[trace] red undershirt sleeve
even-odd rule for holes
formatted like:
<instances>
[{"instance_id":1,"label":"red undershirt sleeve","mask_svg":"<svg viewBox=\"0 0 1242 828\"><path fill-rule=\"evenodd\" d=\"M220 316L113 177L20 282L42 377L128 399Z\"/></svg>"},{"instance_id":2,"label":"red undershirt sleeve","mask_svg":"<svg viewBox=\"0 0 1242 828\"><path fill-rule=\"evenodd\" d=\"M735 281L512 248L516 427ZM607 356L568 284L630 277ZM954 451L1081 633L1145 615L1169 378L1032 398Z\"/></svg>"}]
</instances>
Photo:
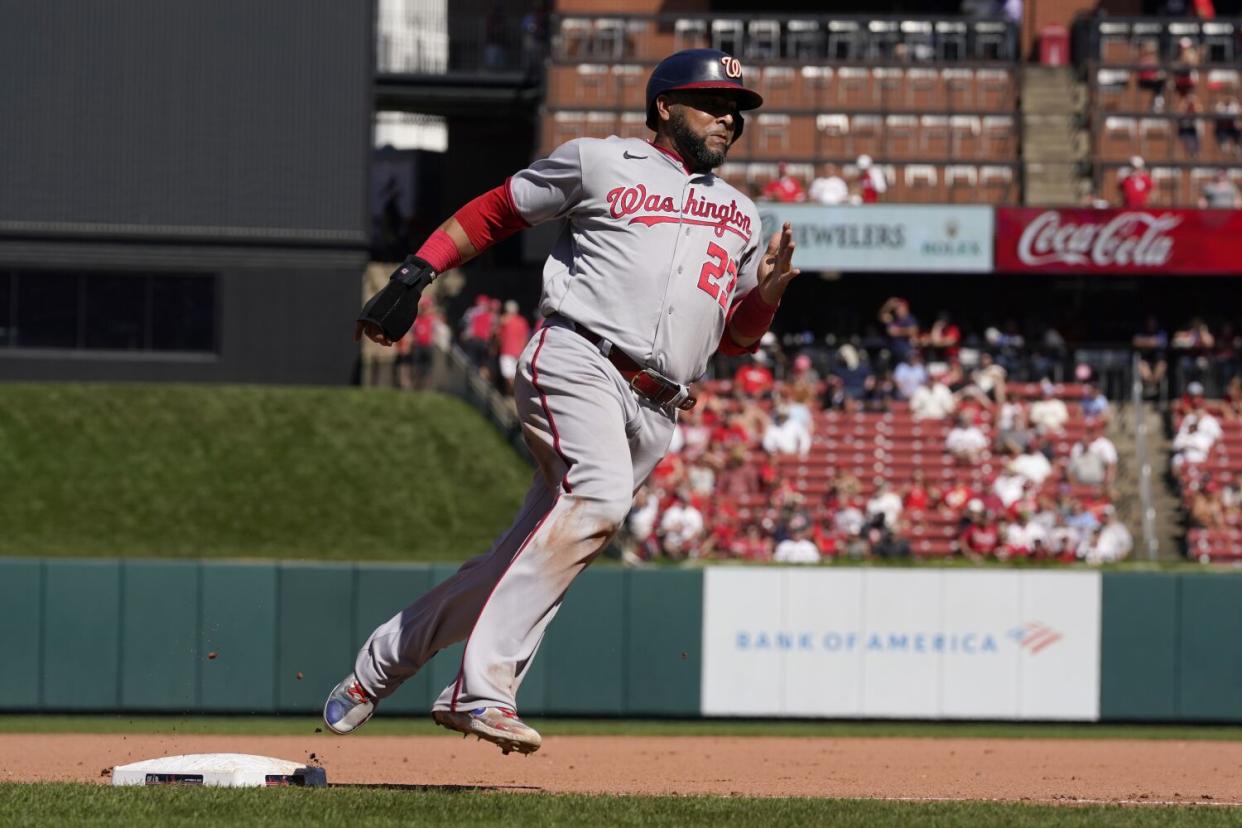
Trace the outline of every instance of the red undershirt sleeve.
<instances>
[{"instance_id":1,"label":"red undershirt sleeve","mask_svg":"<svg viewBox=\"0 0 1242 828\"><path fill-rule=\"evenodd\" d=\"M731 306L726 317L724 330L718 348L719 353L732 356L758 352L761 336L769 329L778 306L766 304L757 288L753 288ZM742 346L735 341L732 335L734 328L744 337L757 337L750 346Z\"/></svg>"},{"instance_id":2,"label":"red undershirt sleeve","mask_svg":"<svg viewBox=\"0 0 1242 828\"><path fill-rule=\"evenodd\" d=\"M520 230L530 226L517 211L510 189L511 179L507 179L503 184L478 196L458 210L454 216L460 225L476 251L480 252Z\"/></svg>"}]
</instances>

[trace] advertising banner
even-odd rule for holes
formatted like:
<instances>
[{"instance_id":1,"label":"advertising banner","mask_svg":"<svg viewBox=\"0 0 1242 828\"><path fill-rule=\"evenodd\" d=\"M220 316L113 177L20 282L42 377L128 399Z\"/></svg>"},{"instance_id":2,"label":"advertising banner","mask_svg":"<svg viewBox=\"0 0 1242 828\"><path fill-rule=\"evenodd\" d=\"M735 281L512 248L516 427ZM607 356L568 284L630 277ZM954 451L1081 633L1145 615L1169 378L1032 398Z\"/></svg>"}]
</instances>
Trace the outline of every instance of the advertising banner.
<instances>
[{"instance_id":1,"label":"advertising banner","mask_svg":"<svg viewBox=\"0 0 1242 828\"><path fill-rule=\"evenodd\" d=\"M866 205L831 207L815 205L758 203L764 240L788 220L793 226L795 244L794 265L806 271L837 272L990 272L993 264L994 217L992 207L941 205Z\"/></svg>"},{"instance_id":2,"label":"advertising banner","mask_svg":"<svg viewBox=\"0 0 1242 828\"><path fill-rule=\"evenodd\" d=\"M996 212L996 271L1005 272L1089 273L1138 275L1193 274L1238 274L1242 269L1238 262L1236 239L1242 234L1242 211L1218 210L1126 210L998 208Z\"/></svg>"},{"instance_id":3,"label":"advertising banner","mask_svg":"<svg viewBox=\"0 0 1242 828\"><path fill-rule=\"evenodd\" d=\"M745 716L1095 720L1099 715L1100 574L1091 572L961 571L712 567L705 571L703 644L702 711L705 715Z\"/></svg>"}]
</instances>

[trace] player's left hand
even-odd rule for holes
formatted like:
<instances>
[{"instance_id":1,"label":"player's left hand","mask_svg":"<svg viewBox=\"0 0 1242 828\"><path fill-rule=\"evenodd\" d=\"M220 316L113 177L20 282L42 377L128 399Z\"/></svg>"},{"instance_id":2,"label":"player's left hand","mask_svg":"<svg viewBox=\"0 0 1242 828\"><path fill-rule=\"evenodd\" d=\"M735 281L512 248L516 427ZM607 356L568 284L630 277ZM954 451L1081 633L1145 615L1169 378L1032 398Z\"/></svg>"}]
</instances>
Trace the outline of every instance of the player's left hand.
<instances>
[{"instance_id":1,"label":"player's left hand","mask_svg":"<svg viewBox=\"0 0 1242 828\"><path fill-rule=\"evenodd\" d=\"M777 305L789 283L800 273L799 269L792 267L792 256L795 248L790 222L785 222L781 230L771 236L767 249L757 267L758 288L761 296L768 305Z\"/></svg>"}]
</instances>

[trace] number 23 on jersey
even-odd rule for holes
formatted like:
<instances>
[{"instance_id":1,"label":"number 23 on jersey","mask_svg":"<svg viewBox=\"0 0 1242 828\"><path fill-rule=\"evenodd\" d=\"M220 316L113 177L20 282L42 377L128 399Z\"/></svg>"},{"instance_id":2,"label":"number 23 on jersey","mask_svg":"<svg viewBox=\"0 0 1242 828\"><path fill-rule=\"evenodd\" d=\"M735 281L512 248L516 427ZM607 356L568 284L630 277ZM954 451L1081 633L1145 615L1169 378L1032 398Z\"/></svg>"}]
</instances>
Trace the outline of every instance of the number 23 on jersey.
<instances>
[{"instance_id":1,"label":"number 23 on jersey","mask_svg":"<svg viewBox=\"0 0 1242 828\"><path fill-rule=\"evenodd\" d=\"M698 287L719 303L721 307L727 311L730 298L738 278L738 262L729 258L727 250L713 242L708 245L707 253L709 258L703 265L699 277ZM727 278L727 285L723 284Z\"/></svg>"}]
</instances>

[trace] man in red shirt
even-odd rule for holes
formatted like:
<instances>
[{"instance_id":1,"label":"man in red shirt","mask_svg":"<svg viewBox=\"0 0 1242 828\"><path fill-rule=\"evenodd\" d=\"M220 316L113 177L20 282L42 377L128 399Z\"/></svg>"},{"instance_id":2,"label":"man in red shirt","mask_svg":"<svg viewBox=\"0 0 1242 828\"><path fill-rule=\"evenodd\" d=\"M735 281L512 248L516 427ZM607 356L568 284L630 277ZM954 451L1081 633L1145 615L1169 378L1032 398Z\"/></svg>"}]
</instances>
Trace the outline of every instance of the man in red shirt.
<instances>
[{"instance_id":1,"label":"man in red shirt","mask_svg":"<svg viewBox=\"0 0 1242 828\"><path fill-rule=\"evenodd\" d=\"M500 318L497 329L497 340L500 372L506 384L506 390L511 394L516 374L517 362L531 335L530 325L520 313L517 301L509 300L504 304L504 313Z\"/></svg>"},{"instance_id":2,"label":"man in red shirt","mask_svg":"<svg viewBox=\"0 0 1242 828\"><path fill-rule=\"evenodd\" d=\"M1141 157L1135 156L1130 159L1131 170L1121 182L1124 206L1128 209L1141 209L1145 208L1150 197L1153 185L1152 178L1145 168L1145 162Z\"/></svg>"},{"instance_id":3,"label":"man in red shirt","mask_svg":"<svg viewBox=\"0 0 1242 828\"><path fill-rule=\"evenodd\" d=\"M806 195L802 182L796 178L788 174L786 162L780 162L778 166L778 177L764 186L761 197L766 200L788 203L802 202L806 200Z\"/></svg>"},{"instance_id":4,"label":"man in red shirt","mask_svg":"<svg viewBox=\"0 0 1242 828\"><path fill-rule=\"evenodd\" d=\"M774 378L770 370L760 363L756 353L756 359L739 368L733 379L735 390L747 397L754 399L760 398L770 392L774 384Z\"/></svg>"},{"instance_id":5,"label":"man in red shirt","mask_svg":"<svg viewBox=\"0 0 1242 828\"><path fill-rule=\"evenodd\" d=\"M411 329L401 342L408 348L408 359L406 364L399 363L399 381L402 388L411 388L419 390L425 387L431 371L435 344L436 331L440 323L439 310L431 296L425 294L419 302L420 311Z\"/></svg>"},{"instance_id":6,"label":"man in red shirt","mask_svg":"<svg viewBox=\"0 0 1242 828\"><path fill-rule=\"evenodd\" d=\"M977 499L972 499L969 504L968 511L970 521L960 535L958 541L959 551L965 556L973 560L980 560L995 553L1001 543L999 528L989 520L983 503Z\"/></svg>"}]
</instances>

